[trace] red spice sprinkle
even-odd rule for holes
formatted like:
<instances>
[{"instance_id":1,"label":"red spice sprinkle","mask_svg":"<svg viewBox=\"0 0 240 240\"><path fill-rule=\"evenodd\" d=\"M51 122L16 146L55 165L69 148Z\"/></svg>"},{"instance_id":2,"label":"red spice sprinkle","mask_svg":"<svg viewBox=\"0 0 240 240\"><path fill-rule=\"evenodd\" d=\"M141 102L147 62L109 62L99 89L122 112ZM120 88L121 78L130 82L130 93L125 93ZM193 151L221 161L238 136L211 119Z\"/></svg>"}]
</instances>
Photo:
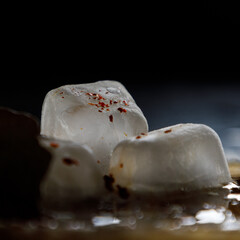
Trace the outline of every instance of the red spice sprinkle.
<instances>
[{"instance_id":1,"label":"red spice sprinkle","mask_svg":"<svg viewBox=\"0 0 240 240\"><path fill-rule=\"evenodd\" d=\"M112 105L112 100L110 100L110 105Z\"/></svg>"},{"instance_id":2,"label":"red spice sprinkle","mask_svg":"<svg viewBox=\"0 0 240 240\"><path fill-rule=\"evenodd\" d=\"M137 136L136 139L140 139L141 137L142 136Z\"/></svg>"},{"instance_id":3,"label":"red spice sprinkle","mask_svg":"<svg viewBox=\"0 0 240 240\"><path fill-rule=\"evenodd\" d=\"M97 160L97 163L100 164L100 160Z\"/></svg>"},{"instance_id":4,"label":"red spice sprinkle","mask_svg":"<svg viewBox=\"0 0 240 240\"><path fill-rule=\"evenodd\" d=\"M164 133L169 133L173 130L171 129L167 129L169 130L165 130Z\"/></svg>"},{"instance_id":5,"label":"red spice sprinkle","mask_svg":"<svg viewBox=\"0 0 240 240\"><path fill-rule=\"evenodd\" d=\"M94 96L93 100L94 99L96 99L101 100L101 99L105 100L105 98L103 98L100 94L92 93L87 93L85 94L93 97Z\"/></svg>"},{"instance_id":6,"label":"red spice sprinkle","mask_svg":"<svg viewBox=\"0 0 240 240\"><path fill-rule=\"evenodd\" d=\"M122 112L126 113L127 111L127 110L120 107L118 109L122 114Z\"/></svg>"},{"instance_id":7,"label":"red spice sprinkle","mask_svg":"<svg viewBox=\"0 0 240 240\"><path fill-rule=\"evenodd\" d=\"M62 98L64 98L63 95Z\"/></svg>"},{"instance_id":8,"label":"red spice sprinkle","mask_svg":"<svg viewBox=\"0 0 240 240\"><path fill-rule=\"evenodd\" d=\"M96 94L98 95L98 100L104 99L103 98L100 94Z\"/></svg>"},{"instance_id":9,"label":"red spice sprinkle","mask_svg":"<svg viewBox=\"0 0 240 240\"><path fill-rule=\"evenodd\" d=\"M108 109L106 109L106 111L111 111Z\"/></svg>"},{"instance_id":10,"label":"red spice sprinkle","mask_svg":"<svg viewBox=\"0 0 240 240\"><path fill-rule=\"evenodd\" d=\"M107 105L106 103L106 107L109 107L108 103Z\"/></svg>"},{"instance_id":11,"label":"red spice sprinkle","mask_svg":"<svg viewBox=\"0 0 240 240\"><path fill-rule=\"evenodd\" d=\"M69 166L72 165L79 165L78 161L70 158L63 158L62 160L64 164L69 165Z\"/></svg>"},{"instance_id":12,"label":"red spice sprinkle","mask_svg":"<svg viewBox=\"0 0 240 240\"><path fill-rule=\"evenodd\" d=\"M124 106L129 106L125 100L122 102L126 105Z\"/></svg>"},{"instance_id":13,"label":"red spice sprinkle","mask_svg":"<svg viewBox=\"0 0 240 240\"><path fill-rule=\"evenodd\" d=\"M102 112L102 110L98 110L98 112Z\"/></svg>"},{"instance_id":14,"label":"red spice sprinkle","mask_svg":"<svg viewBox=\"0 0 240 240\"><path fill-rule=\"evenodd\" d=\"M113 116L111 114L109 117L110 122L113 122Z\"/></svg>"},{"instance_id":15,"label":"red spice sprinkle","mask_svg":"<svg viewBox=\"0 0 240 240\"><path fill-rule=\"evenodd\" d=\"M119 102L115 101L112 103L116 104Z\"/></svg>"},{"instance_id":16,"label":"red spice sprinkle","mask_svg":"<svg viewBox=\"0 0 240 240\"><path fill-rule=\"evenodd\" d=\"M54 142L52 142L51 141L50 146L54 148L58 148L59 146L60 145Z\"/></svg>"},{"instance_id":17,"label":"red spice sprinkle","mask_svg":"<svg viewBox=\"0 0 240 240\"><path fill-rule=\"evenodd\" d=\"M92 103L88 103L89 105L96 106L97 104Z\"/></svg>"},{"instance_id":18,"label":"red spice sprinkle","mask_svg":"<svg viewBox=\"0 0 240 240\"><path fill-rule=\"evenodd\" d=\"M120 168L123 168L123 163L121 163L120 166Z\"/></svg>"},{"instance_id":19,"label":"red spice sprinkle","mask_svg":"<svg viewBox=\"0 0 240 240\"><path fill-rule=\"evenodd\" d=\"M100 102L99 100L99 104L101 107L105 107L105 103L104 102Z\"/></svg>"},{"instance_id":20,"label":"red spice sprinkle","mask_svg":"<svg viewBox=\"0 0 240 240\"><path fill-rule=\"evenodd\" d=\"M141 135L148 135L145 133L141 133Z\"/></svg>"}]
</instances>

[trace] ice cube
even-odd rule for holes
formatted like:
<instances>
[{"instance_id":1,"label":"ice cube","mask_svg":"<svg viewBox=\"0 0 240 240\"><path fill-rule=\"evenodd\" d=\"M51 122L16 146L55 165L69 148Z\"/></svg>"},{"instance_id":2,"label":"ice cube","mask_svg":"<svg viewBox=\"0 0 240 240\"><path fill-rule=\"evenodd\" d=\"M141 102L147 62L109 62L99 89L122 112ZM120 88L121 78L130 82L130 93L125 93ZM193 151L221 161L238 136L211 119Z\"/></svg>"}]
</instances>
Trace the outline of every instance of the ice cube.
<instances>
[{"instance_id":1,"label":"ice cube","mask_svg":"<svg viewBox=\"0 0 240 240\"><path fill-rule=\"evenodd\" d=\"M41 184L41 194L45 202L65 202L78 201L79 199L90 198L97 198L104 188L102 175L100 169L98 168L92 152L87 146L77 144L73 142L53 139L51 138L41 137L39 140L41 145L49 151L52 155L50 166Z\"/></svg>"},{"instance_id":2,"label":"ice cube","mask_svg":"<svg viewBox=\"0 0 240 240\"><path fill-rule=\"evenodd\" d=\"M121 83L114 81L99 81L94 83L74 85L66 85L50 91L46 96L43 104L41 124L41 134L50 137L77 142L81 144L87 144L93 151L101 169L103 174L108 173L110 156L112 150L120 141L132 136L148 131L148 127L147 122L142 112L126 89Z\"/></svg>"},{"instance_id":3,"label":"ice cube","mask_svg":"<svg viewBox=\"0 0 240 240\"><path fill-rule=\"evenodd\" d=\"M136 136L123 141L117 145L113 152L110 162L110 175L114 180L115 187L119 189L126 188L138 192L156 192L182 190L192 190L211 187L219 187L221 184L229 182L231 178L226 160L224 154L221 142L216 132L208 126L200 124L180 124L150 132L148 134Z\"/></svg>"}]
</instances>

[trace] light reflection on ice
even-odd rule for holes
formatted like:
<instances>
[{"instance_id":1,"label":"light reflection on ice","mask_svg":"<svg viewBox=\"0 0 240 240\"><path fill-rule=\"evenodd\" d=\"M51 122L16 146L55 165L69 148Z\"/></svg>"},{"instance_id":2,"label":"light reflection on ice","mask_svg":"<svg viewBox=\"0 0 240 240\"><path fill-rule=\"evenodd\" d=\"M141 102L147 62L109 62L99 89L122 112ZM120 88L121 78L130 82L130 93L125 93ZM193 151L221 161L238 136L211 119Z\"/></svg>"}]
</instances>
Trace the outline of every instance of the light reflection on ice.
<instances>
[{"instance_id":1,"label":"light reflection on ice","mask_svg":"<svg viewBox=\"0 0 240 240\"><path fill-rule=\"evenodd\" d=\"M202 210L198 212L197 213L195 217L196 217L198 225L199 224L207 224L209 223L218 224L222 223L225 219L225 215L222 211L218 211L214 209L210 209L208 210Z\"/></svg>"},{"instance_id":2,"label":"light reflection on ice","mask_svg":"<svg viewBox=\"0 0 240 240\"><path fill-rule=\"evenodd\" d=\"M229 194L227 197L227 199L235 199L239 201L240 201L240 194Z\"/></svg>"},{"instance_id":3,"label":"light reflection on ice","mask_svg":"<svg viewBox=\"0 0 240 240\"><path fill-rule=\"evenodd\" d=\"M239 188L239 186L234 183L230 182L230 183L224 186L223 187L223 188L227 189L231 190L229 189L235 188Z\"/></svg>"},{"instance_id":4,"label":"light reflection on ice","mask_svg":"<svg viewBox=\"0 0 240 240\"><path fill-rule=\"evenodd\" d=\"M232 213L232 212L228 210L226 213L226 218L222 225L221 224L221 229L224 231L232 231L239 230L240 228L240 223Z\"/></svg>"},{"instance_id":5,"label":"light reflection on ice","mask_svg":"<svg viewBox=\"0 0 240 240\"><path fill-rule=\"evenodd\" d=\"M85 223L81 221L71 221L68 226L68 229L77 231L78 230L84 230L85 228Z\"/></svg>"},{"instance_id":6,"label":"light reflection on ice","mask_svg":"<svg viewBox=\"0 0 240 240\"><path fill-rule=\"evenodd\" d=\"M92 218L92 222L95 227L107 226L111 225L118 224L122 221L114 217L110 216L96 216Z\"/></svg>"},{"instance_id":7,"label":"light reflection on ice","mask_svg":"<svg viewBox=\"0 0 240 240\"><path fill-rule=\"evenodd\" d=\"M191 226L195 224L196 224L196 219L195 218L191 216L186 216L188 217L182 217L181 222L182 220L181 225L184 226Z\"/></svg>"},{"instance_id":8,"label":"light reflection on ice","mask_svg":"<svg viewBox=\"0 0 240 240\"><path fill-rule=\"evenodd\" d=\"M54 230L58 228L58 222L54 220L49 220L47 223L48 228L52 230Z\"/></svg>"}]
</instances>

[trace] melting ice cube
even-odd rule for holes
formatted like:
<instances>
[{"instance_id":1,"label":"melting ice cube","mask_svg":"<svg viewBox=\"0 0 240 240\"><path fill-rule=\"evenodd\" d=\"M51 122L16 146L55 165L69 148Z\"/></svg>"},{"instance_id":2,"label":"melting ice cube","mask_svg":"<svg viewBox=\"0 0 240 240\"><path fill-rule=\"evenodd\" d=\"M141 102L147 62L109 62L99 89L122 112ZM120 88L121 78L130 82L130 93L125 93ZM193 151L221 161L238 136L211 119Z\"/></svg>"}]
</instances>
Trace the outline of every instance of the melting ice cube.
<instances>
[{"instance_id":1,"label":"melting ice cube","mask_svg":"<svg viewBox=\"0 0 240 240\"><path fill-rule=\"evenodd\" d=\"M87 144L93 151L99 166L104 174L108 173L110 155L112 150L120 141L132 136L148 131L148 127L147 122L142 112L126 89L121 83L114 81L101 81L93 83L74 85L68 85L60 87L49 92L45 98L42 111L41 128L41 134L59 139L75 141L81 144Z\"/></svg>"},{"instance_id":2,"label":"melting ice cube","mask_svg":"<svg viewBox=\"0 0 240 240\"><path fill-rule=\"evenodd\" d=\"M212 187L217 187L224 183L229 182L231 179L226 159L225 158L221 142L215 131L205 125L199 124L181 124L150 132L146 135L139 135L123 141L117 145L113 153L110 163L110 174L115 180L115 184L122 187L126 187L132 190L141 192L148 191L162 191L189 190Z\"/></svg>"},{"instance_id":3,"label":"melting ice cube","mask_svg":"<svg viewBox=\"0 0 240 240\"><path fill-rule=\"evenodd\" d=\"M69 141L58 140L54 139L41 137L39 140L42 146L48 150L52 155L50 166L48 170L44 179L41 184L41 193L44 200L51 203L52 202L70 201L74 201L85 198L91 198L98 197L102 193L103 187L103 181L101 172L97 165L91 149L86 146L77 144Z\"/></svg>"}]
</instances>

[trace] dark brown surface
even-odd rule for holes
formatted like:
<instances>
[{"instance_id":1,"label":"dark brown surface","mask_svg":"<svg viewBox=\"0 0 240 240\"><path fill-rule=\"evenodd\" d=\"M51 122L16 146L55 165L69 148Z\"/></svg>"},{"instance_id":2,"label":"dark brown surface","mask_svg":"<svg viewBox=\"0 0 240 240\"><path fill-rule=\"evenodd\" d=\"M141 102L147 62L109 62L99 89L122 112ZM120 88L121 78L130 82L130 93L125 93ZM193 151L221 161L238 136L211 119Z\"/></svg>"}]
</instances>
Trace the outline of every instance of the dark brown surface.
<instances>
[{"instance_id":1,"label":"dark brown surface","mask_svg":"<svg viewBox=\"0 0 240 240\"><path fill-rule=\"evenodd\" d=\"M9 218L35 216L38 214L38 209L37 205L39 200L39 184L48 166L50 159L50 154L38 144L37 137L39 134L39 125L36 119L29 114L17 112L4 108L0 108L0 186L0 191L1 195L0 200L0 216Z\"/></svg>"}]
</instances>

